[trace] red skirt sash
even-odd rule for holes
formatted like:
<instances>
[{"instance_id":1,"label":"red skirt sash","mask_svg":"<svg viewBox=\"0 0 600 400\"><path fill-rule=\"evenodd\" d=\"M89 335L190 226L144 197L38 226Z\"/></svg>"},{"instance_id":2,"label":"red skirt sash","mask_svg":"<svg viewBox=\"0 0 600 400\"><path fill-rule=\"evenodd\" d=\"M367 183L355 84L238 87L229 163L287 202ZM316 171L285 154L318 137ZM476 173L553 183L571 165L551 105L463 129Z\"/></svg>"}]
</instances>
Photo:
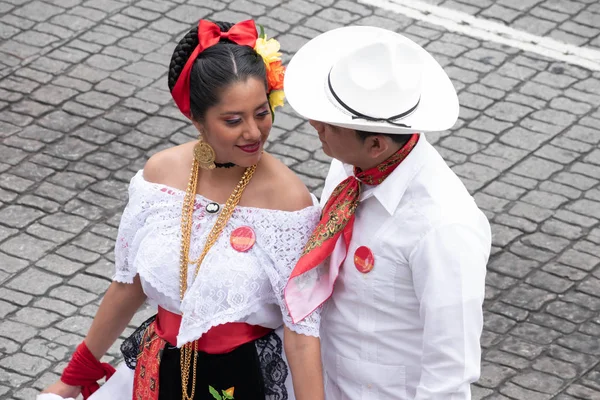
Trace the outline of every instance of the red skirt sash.
<instances>
[{"instance_id":1,"label":"red skirt sash","mask_svg":"<svg viewBox=\"0 0 600 400\"><path fill-rule=\"evenodd\" d=\"M159 389L159 375L160 357L163 349L167 343L175 347L181 322L181 315L173 313L159 306L156 320L150 324L143 337L135 371L133 400L158 400ZM198 344L198 350L210 354L220 354L227 353L246 343L253 341L270 333L272 329L244 323L226 323L212 328L197 340Z\"/></svg>"}]
</instances>

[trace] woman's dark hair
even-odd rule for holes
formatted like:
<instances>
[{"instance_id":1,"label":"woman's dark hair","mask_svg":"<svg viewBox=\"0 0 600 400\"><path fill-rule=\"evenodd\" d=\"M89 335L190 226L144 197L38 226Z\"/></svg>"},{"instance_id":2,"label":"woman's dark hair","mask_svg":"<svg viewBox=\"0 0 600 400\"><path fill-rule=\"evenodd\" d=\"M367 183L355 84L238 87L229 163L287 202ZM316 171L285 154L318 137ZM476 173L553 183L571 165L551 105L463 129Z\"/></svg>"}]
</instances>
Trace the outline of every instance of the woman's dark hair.
<instances>
[{"instance_id":1,"label":"woman's dark hair","mask_svg":"<svg viewBox=\"0 0 600 400\"><path fill-rule=\"evenodd\" d=\"M381 135L390 138L394 143L402 145L406 143L411 138L412 134L386 134L356 130L358 136L363 142L369 137L377 135Z\"/></svg>"},{"instance_id":2,"label":"woman's dark hair","mask_svg":"<svg viewBox=\"0 0 600 400\"><path fill-rule=\"evenodd\" d=\"M197 120L202 120L207 110L218 103L223 89L234 82L245 81L251 77L264 81L267 90L266 70L262 57L249 47L236 44L226 39L222 39L219 43L206 49L199 54L193 65L190 76L190 107L193 118ZM181 40L176 47L171 59L168 77L169 90L172 91L186 62L198 43L198 27L194 26ZM228 31L234 24L223 22L215 22L223 32Z\"/></svg>"}]
</instances>

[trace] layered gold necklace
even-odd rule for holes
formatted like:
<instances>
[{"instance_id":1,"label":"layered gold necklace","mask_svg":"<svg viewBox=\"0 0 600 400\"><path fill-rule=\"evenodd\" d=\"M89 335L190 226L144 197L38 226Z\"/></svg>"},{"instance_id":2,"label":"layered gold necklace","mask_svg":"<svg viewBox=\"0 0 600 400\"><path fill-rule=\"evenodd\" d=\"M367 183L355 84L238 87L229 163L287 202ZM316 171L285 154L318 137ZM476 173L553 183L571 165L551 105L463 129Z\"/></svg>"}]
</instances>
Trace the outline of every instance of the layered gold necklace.
<instances>
[{"instance_id":1,"label":"layered gold necklace","mask_svg":"<svg viewBox=\"0 0 600 400\"><path fill-rule=\"evenodd\" d=\"M203 260L210 249L217 240L231 216L241 197L244 190L250 181L256 169L256 165L247 168L239 182L226 202L213 227L208 236L202 252L198 258L190 261L189 254L193 221L193 215L195 204L198 175L201 160L194 156L190 176L182 206L181 231L182 235L180 261L180 299L183 300L187 288L188 264L196 265L194 278L196 278ZM180 361L182 384L182 400L193 400L195 394L196 380L196 368L198 353L197 340L182 346L180 352ZM191 393L188 394L189 373L192 362L192 384Z\"/></svg>"}]
</instances>

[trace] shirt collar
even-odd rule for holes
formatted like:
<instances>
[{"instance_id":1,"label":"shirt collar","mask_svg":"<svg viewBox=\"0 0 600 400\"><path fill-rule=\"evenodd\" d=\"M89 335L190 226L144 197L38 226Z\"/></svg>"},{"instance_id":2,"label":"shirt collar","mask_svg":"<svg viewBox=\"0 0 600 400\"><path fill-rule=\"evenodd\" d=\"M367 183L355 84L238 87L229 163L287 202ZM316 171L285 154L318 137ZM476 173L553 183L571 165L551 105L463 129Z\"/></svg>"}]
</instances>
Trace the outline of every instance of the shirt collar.
<instances>
[{"instance_id":1,"label":"shirt collar","mask_svg":"<svg viewBox=\"0 0 600 400\"><path fill-rule=\"evenodd\" d=\"M419 140L410 153L386 179L379 185L373 186L362 184L362 190L360 198L361 202L373 196L378 200L390 215L393 215L399 204L409 184L425 162L426 156L426 147L429 145L424 134L420 134ZM343 163L343 166L347 176L354 176L354 169L352 165Z\"/></svg>"}]
</instances>

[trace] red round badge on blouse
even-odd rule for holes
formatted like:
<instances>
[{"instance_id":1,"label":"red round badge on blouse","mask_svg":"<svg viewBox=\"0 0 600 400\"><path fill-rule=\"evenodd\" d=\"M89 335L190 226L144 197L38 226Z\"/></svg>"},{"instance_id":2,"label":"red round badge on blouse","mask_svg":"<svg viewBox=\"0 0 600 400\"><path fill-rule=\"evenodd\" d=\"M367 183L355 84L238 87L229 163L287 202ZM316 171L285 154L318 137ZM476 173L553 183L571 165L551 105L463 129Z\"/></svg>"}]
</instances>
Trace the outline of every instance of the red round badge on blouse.
<instances>
[{"instance_id":1,"label":"red round badge on blouse","mask_svg":"<svg viewBox=\"0 0 600 400\"><path fill-rule=\"evenodd\" d=\"M237 251L241 252L245 252L252 248L255 243L256 239L255 232L249 227L246 226L235 229L231 234L230 239L231 246Z\"/></svg>"},{"instance_id":2,"label":"red round badge on blouse","mask_svg":"<svg viewBox=\"0 0 600 400\"><path fill-rule=\"evenodd\" d=\"M373 269L374 265L374 257L372 252L369 248L365 246L361 246L355 251L354 258L354 262L356 267L359 272L364 273L369 273Z\"/></svg>"}]
</instances>

